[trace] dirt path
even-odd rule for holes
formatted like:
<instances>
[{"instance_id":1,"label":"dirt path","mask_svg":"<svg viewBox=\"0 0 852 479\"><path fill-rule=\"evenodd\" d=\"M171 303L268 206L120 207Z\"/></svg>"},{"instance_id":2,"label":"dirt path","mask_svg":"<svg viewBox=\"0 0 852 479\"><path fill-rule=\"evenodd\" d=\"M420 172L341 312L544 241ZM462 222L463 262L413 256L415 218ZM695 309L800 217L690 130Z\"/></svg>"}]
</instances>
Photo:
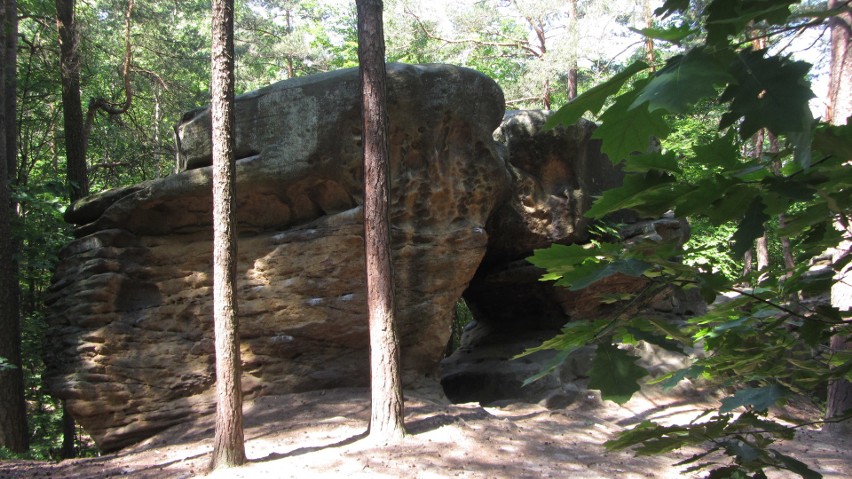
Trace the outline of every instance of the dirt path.
<instances>
[{"instance_id":1,"label":"dirt path","mask_svg":"<svg viewBox=\"0 0 852 479\"><path fill-rule=\"evenodd\" d=\"M377 447L364 437L369 415L368 393L364 390L343 389L261 398L245 407L247 450L251 463L244 467L208 475L212 478L461 478L688 478L672 465L696 451L678 451L663 457L634 457L631 452L606 453L601 444L625 428L647 419L687 422L703 406L694 399L638 395L623 407L592 400L563 409L549 410L538 405L507 403L499 407L482 407L476 404L450 405L431 389L423 389L406 394L406 424L410 435L401 443L388 447ZM55 464L30 461L8 461L0 464L0 479L23 478L190 478L204 475L212 445L212 417L195 424L174 427L140 444L116 454L95 458L71 460ZM852 476L852 459L847 442L827 439L818 431L804 430L797 439L778 448L817 469L827 479L845 479ZM799 476L779 473L769 477L782 478Z\"/></svg>"}]
</instances>

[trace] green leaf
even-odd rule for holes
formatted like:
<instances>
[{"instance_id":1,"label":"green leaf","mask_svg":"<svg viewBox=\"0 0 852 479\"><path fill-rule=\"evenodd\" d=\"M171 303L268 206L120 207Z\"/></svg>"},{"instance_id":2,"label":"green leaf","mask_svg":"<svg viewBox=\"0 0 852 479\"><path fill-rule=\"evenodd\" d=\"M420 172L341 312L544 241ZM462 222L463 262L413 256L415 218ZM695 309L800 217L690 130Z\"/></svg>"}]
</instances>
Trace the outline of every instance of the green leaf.
<instances>
[{"instance_id":1,"label":"green leaf","mask_svg":"<svg viewBox=\"0 0 852 479\"><path fill-rule=\"evenodd\" d=\"M694 29L692 29L685 21L678 26L672 26L668 28L646 28L642 29L630 28L630 30L650 38L657 39L677 44L690 35L699 31Z\"/></svg>"},{"instance_id":2,"label":"green leaf","mask_svg":"<svg viewBox=\"0 0 852 479\"><path fill-rule=\"evenodd\" d=\"M600 197L584 215L591 218L601 218L610 213L639 206L644 202L644 198L651 193L659 191L668 191L676 179L669 174L652 170L645 174L634 174L626 175L621 187L608 190Z\"/></svg>"},{"instance_id":3,"label":"green leaf","mask_svg":"<svg viewBox=\"0 0 852 479\"><path fill-rule=\"evenodd\" d=\"M533 256L526 259L534 265L547 270L549 274L542 277L541 280L545 281L559 279L563 273L572 271L583 263L589 261L598 261L598 256L605 255L612 249L606 246L599 248L588 248L581 245L570 245L554 244L549 247L535 250Z\"/></svg>"},{"instance_id":4,"label":"green leaf","mask_svg":"<svg viewBox=\"0 0 852 479\"><path fill-rule=\"evenodd\" d=\"M725 223L743 218L745 212L743 210L744 206L753 204L756 197L760 194L760 190L752 186L738 183L733 179L720 180L720 186L728 188L723 190L718 190L711 186L708 187L706 191L711 195L705 201L712 206L704 211L711 223L718 226ZM720 199L714 201L711 199L714 195Z\"/></svg>"},{"instance_id":5,"label":"green leaf","mask_svg":"<svg viewBox=\"0 0 852 479\"><path fill-rule=\"evenodd\" d=\"M790 456L788 456L774 449L768 449L773 454L775 459L782 463L786 469L799 475L804 479L822 479L823 475L811 469L804 463Z\"/></svg>"},{"instance_id":6,"label":"green leaf","mask_svg":"<svg viewBox=\"0 0 852 479\"><path fill-rule=\"evenodd\" d=\"M681 344L662 335L629 326L625 328L636 340L641 340L660 347L666 350L680 354L685 354Z\"/></svg>"},{"instance_id":7,"label":"green leaf","mask_svg":"<svg viewBox=\"0 0 852 479\"><path fill-rule=\"evenodd\" d=\"M732 247L733 252L739 257L743 256L747 250L751 248L755 240L764 235L764 223L769 220L769 216L764 212L764 205L760 197L756 197L752 202L743 219L739 224L736 232L733 237L734 243Z\"/></svg>"},{"instance_id":8,"label":"green leaf","mask_svg":"<svg viewBox=\"0 0 852 479\"><path fill-rule=\"evenodd\" d=\"M643 443L648 440L662 436L666 428L655 423L650 420L644 420L631 429L624 431L615 439L609 440L604 443L605 448L610 451L615 450L621 450L639 444Z\"/></svg>"},{"instance_id":9,"label":"green leaf","mask_svg":"<svg viewBox=\"0 0 852 479\"><path fill-rule=\"evenodd\" d=\"M692 342L690 338L680 330L677 326L667 319L653 317L649 318L649 322L668 336L673 338L682 344L688 346L692 346Z\"/></svg>"},{"instance_id":10,"label":"green leaf","mask_svg":"<svg viewBox=\"0 0 852 479\"><path fill-rule=\"evenodd\" d=\"M790 4L798 0L778 0L774 1L760 0L714 0L703 12L708 15L705 24L707 31L707 43L714 45L726 44L729 36L734 36L742 32L752 22L758 22L762 20L778 25L783 24L790 16Z\"/></svg>"},{"instance_id":11,"label":"green leaf","mask_svg":"<svg viewBox=\"0 0 852 479\"><path fill-rule=\"evenodd\" d=\"M577 291L585 288L599 281L607 278L616 274L622 274L635 277L640 277L653 266L645 261L629 258L625 259L614 260L610 262L592 263L585 264L570 271L563 272L561 277L555 284L559 286L567 287L572 291Z\"/></svg>"},{"instance_id":12,"label":"green leaf","mask_svg":"<svg viewBox=\"0 0 852 479\"><path fill-rule=\"evenodd\" d=\"M803 62L795 62L779 57L764 57L765 50L740 52L731 69L735 81L729 85L720 98L721 102L730 102L729 109L721 118L720 128L726 128L742 117L739 132L742 138L749 138L762 128L767 128L775 134L802 132L807 130L801 116L808 108L808 102L814 95L805 79L810 69L810 65Z\"/></svg>"},{"instance_id":13,"label":"green leaf","mask_svg":"<svg viewBox=\"0 0 852 479\"><path fill-rule=\"evenodd\" d=\"M846 161L852 160L852 121L848 121L847 125L833 126L824 124L819 126L814 133L813 143L813 147L824 155L836 157Z\"/></svg>"},{"instance_id":14,"label":"green leaf","mask_svg":"<svg viewBox=\"0 0 852 479\"><path fill-rule=\"evenodd\" d=\"M677 386L682 380L690 378L699 378L704 371L704 366L693 365L688 368L675 371L650 381L649 384L659 384L667 391Z\"/></svg>"},{"instance_id":15,"label":"green leaf","mask_svg":"<svg viewBox=\"0 0 852 479\"><path fill-rule=\"evenodd\" d=\"M544 365L543 369L534 375L524 380L521 387L524 387L550 374L553 370L564 362L571 354L579 349L579 346L569 348L560 350L548 361ZM526 352L525 352L515 358L527 355Z\"/></svg>"},{"instance_id":16,"label":"green leaf","mask_svg":"<svg viewBox=\"0 0 852 479\"><path fill-rule=\"evenodd\" d=\"M588 387L592 389L597 389L601 391L603 399L610 400L622 405L629 400L634 393L640 390L638 380L647 375L648 371L636 364L637 358L609 343L603 343L598 346L592 365Z\"/></svg>"},{"instance_id":17,"label":"green leaf","mask_svg":"<svg viewBox=\"0 0 852 479\"><path fill-rule=\"evenodd\" d=\"M633 153L647 152L653 138L662 139L669 135L670 129L664 117L665 112L661 110L651 112L645 103L635 106L633 104L638 94L642 89L639 84L648 80L637 82L637 88L618 97L613 105L606 110L600 117L600 126L592 133L592 138L604 140L601 147L602 152L607 155L610 160L614 165Z\"/></svg>"},{"instance_id":18,"label":"green leaf","mask_svg":"<svg viewBox=\"0 0 852 479\"><path fill-rule=\"evenodd\" d=\"M569 350L573 351L583 346L592 344L602 333L606 329L610 326L610 322L605 320L588 321L582 320L572 321L566 324L559 335L545 341L540 345L536 347L528 349L514 358L515 359L529 355L539 351L550 350Z\"/></svg>"},{"instance_id":19,"label":"green leaf","mask_svg":"<svg viewBox=\"0 0 852 479\"><path fill-rule=\"evenodd\" d=\"M579 95L573 100L556 111L547 121L544 126L545 131L551 129L560 124L568 126L575 124L583 115L586 111L597 114L609 98L617 93L628 80L638 73L648 68L646 63L637 60L628 67L605 82L590 89Z\"/></svg>"},{"instance_id":20,"label":"green leaf","mask_svg":"<svg viewBox=\"0 0 852 479\"><path fill-rule=\"evenodd\" d=\"M742 389L732 396L722 400L722 405L719 409L720 413L725 413L730 412L738 407L745 406L751 406L754 410L763 411L788 395L788 391L780 385L773 384L765 387Z\"/></svg>"},{"instance_id":21,"label":"green leaf","mask_svg":"<svg viewBox=\"0 0 852 479\"><path fill-rule=\"evenodd\" d=\"M701 99L717 96L717 87L722 86L733 80L725 65L720 64L717 56L706 54L703 48L696 48L683 55L676 56L668 60L665 66L654 75L631 105L633 109L646 102L650 111L662 109L672 113L682 114Z\"/></svg>"},{"instance_id":22,"label":"green leaf","mask_svg":"<svg viewBox=\"0 0 852 479\"><path fill-rule=\"evenodd\" d=\"M729 132L723 136L715 138L711 143L701 144L692 147L697 161L711 169L719 168L725 170L732 170L742 165L739 161L740 155L740 150L733 133Z\"/></svg>"},{"instance_id":23,"label":"green leaf","mask_svg":"<svg viewBox=\"0 0 852 479\"><path fill-rule=\"evenodd\" d=\"M650 170L657 170L666 172L677 173L681 171L678 159L674 152L667 152L665 153L655 152L644 154L628 156L622 170L629 173L644 173Z\"/></svg>"},{"instance_id":24,"label":"green leaf","mask_svg":"<svg viewBox=\"0 0 852 479\"><path fill-rule=\"evenodd\" d=\"M654 15L660 17L664 19L671 15L675 13L688 11L689 7L689 0L666 0L662 6L655 10Z\"/></svg>"},{"instance_id":25,"label":"green leaf","mask_svg":"<svg viewBox=\"0 0 852 479\"><path fill-rule=\"evenodd\" d=\"M734 439L732 440L724 441L724 445L725 449L728 454L736 457L738 463L747 463L752 462L761 457L761 451L745 441Z\"/></svg>"}]
</instances>

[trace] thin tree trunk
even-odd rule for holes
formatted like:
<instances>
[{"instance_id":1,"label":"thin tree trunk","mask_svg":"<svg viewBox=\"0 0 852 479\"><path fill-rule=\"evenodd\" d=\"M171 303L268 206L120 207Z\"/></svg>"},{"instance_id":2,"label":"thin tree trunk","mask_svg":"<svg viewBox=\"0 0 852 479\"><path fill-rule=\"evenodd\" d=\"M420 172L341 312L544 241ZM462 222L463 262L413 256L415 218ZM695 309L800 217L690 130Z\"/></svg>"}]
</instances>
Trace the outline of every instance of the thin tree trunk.
<instances>
[{"instance_id":1,"label":"thin tree trunk","mask_svg":"<svg viewBox=\"0 0 852 479\"><path fill-rule=\"evenodd\" d=\"M67 405L65 400L62 400L62 417L61 421L62 425L63 440L60 454L63 459L67 459L76 457L76 449L75 445L76 441L76 426L75 421L68 410Z\"/></svg>"},{"instance_id":2,"label":"thin tree trunk","mask_svg":"<svg viewBox=\"0 0 852 479\"><path fill-rule=\"evenodd\" d=\"M569 39L571 52L571 57L569 61L569 67L567 73L567 99L570 101L577 97L578 89L578 68L577 47L578 35L577 0L568 0L567 4L568 22Z\"/></svg>"},{"instance_id":3,"label":"thin tree trunk","mask_svg":"<svg viewBox=\"0 0 852 479\"><path fill-rule=\"evenodd\" d=\"M17 151L13 133L12 145L6 145L9 130L15 131L15 115L7 116L9 111L7 102L12 104L11 112L15 111L15 96L7 97L5 93L8 87L7 76L16 76L15 55L9 55L6 49L7 42L17 41L9 37L17 28L16 5L14 1L4 0L0 8L0 45L4 53L0 66L0 84L5 89L0 102L0 186L0 333L0 356L7 364L0 367L0 446L15 452L25 452L28 448L28 438L21 349L21 334L18 301L19 284L15 256L16 247L12 233L12 219L16 212L10 193L10 172L15 171Z\"/></svg>"},{"instance_id":4,"label":"thin tree trunk","mask_svg":"<svg viewBox=\"0 0 852 479\"><path fill-rule=\"evenodd\" d=\"M357 0L359 59L362 94L362 131L364 159L364 226L368 308L369 314L372 410L369 429L370 437L379 442L397 441L404 436L402 388L399 367L399 346L395 331L393 275L390 249L389 212L389 172L386 104L386 72L381 0Z\"/></svg>"},{"instance_id":5,"label":"thin tree trunk","mask_svg":"<svg viewBox=\"0 0 852 479\"><path fill-rule=\"evenodd\" d=\"M74 16L76 0L55 0L60 49L60 64L65 144L67 161L66 165L67 179L69 183L69 195L72 202L88 195L89 191L88 175L85 154L85 138L80 86L80 62L78 48L78 34Z\"/></svg>"},{"instance_id":6,"label":"thin tree trunk","mask_svg":"<svg viewBox=\"0 0 852 479\"><path fill-rule=\"evenodd\" d=\"M55 0L60 49L60 73L62 89L64 140L66 155L66 178L68 183L69 199L73 202L89 194L88 172L85 154L85 139L80 87L80 77L79 40L75 18L74 19L76 0ZM61 453L63 457L73 457L74 432L74 420L65 406L65 401L62 401L63 449Z\"/></svg>"},{"instance_id":7,"label":"thin tree trunk","mask_svg":"<svg viewBox=\"0 0 852 479\"><path fill-rule=\"evenodd\" d=\"M651 66L651 71L656 71L655 53L653 37L646 37L645 42L645 60L647 64ZM647 28L653 28L653 17L650 2L650 0L644 0L643 7L644 18Z\"/></svg>"},{"instance_id":8,"label":"thin tree trunk","mask_svg":"<svg viewBox=\"0 0 852 479\"><path fill-rule=\"evenodd\" d=\"M758 238L756 242L757 269L760 274L764 273L768 269L770 261L769 251L768 246L768 237L765 232L764 235Z\"/></svg>"},{"instance_id":9,"label":"thin tree trunk","mask_svg":"<svg viewBox=\"0 0 852 479\"><path fill-rule=\"evenodd\" d=\"M243 427L239 330L235 293L237 253L235 208L234 105L234 42L233 38L234 0L214 0L212 4L213 16L211 102L213 158L214 294L214 317L217 387L217 411L213 453L210 468L232 467L246 463Z\"/></svg>"},{"instance_id":10,"label":"thin tree trunk","mask_svg":"<svg viewBox=\"0 0 852 479\"><path fill-rule=\"evenodd\" d=\"M751 248L744 253L743 258L743 270L741 276L744 281L750 281L750 278L749 278L753 271L754 250Z\"/></svg>"},{"instance_id":11,"label":"thin tree trunk","mask_svg":"<svg viewBox=\"0 0 852 479\"><path fill-rule=\"evenodd\" d=\"M6 70L4 87L6 99L5 107L6 129L7 173L8 179L14 183L17 181L17 150L17 76L16 72L18 36L17 7L17 0L5 0L6 15L9 26L5 43L5 58Z\"/></svg>"},{"instance_id":12,"label":"thin tree trunk","mask_svg":"<svg viewBox=\"0 0 852 479\"><path fill-rule=\"evenodd\" d=\"M852 112L852 40L852 12L846 11L830 19L829 23L831 31L831 60L827 120L834 125L844 125ZM828 389L826 417L831 418L841 414L845 411L852 409L852 383L841 378L830 383ZM835 277L831 292L831 305L845 311L852 309L852 267L848 264ZM845 239L834 251L832 255L833 262L837 261L845 254L851 254L852 242L848 225L845 220L840 219L835 223L839 229L845 232ZM852 436L852 420L848 419L842 422L826 423L824 430L834 435ZM833 336L830 346L833 351L849 350L852 346L852 342L845 341L842 336ZM840 0L829 0L828 5L829 9L839 8L844 2Z\"/></svg>"}]
</instances>

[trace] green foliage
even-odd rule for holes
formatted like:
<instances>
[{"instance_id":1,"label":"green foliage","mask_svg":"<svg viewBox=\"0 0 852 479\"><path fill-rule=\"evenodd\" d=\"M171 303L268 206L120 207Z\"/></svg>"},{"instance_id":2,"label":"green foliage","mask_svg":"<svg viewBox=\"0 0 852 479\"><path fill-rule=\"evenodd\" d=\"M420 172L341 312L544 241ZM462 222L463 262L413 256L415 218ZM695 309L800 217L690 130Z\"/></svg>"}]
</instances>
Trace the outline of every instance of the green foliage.
<instances>
[{"instance_id":1,"label":"green foliage","mask_svg":"<svg viewBox=\"0 0 852 479\"><path fill-rule=\"evenodd\" d=\"M602 342L597 349L590 373L591 378L588 387L600 390L603 396L619 404L627 402L635 392L639 391L641 387L638 380L648 374L646 370L640 366L636 365L637 358L630 354L614 346L609 342Z\"/></svg>"},{"instance_id":2,"label":"green foliage","mask_svg":"<svg viewBox=\"0 0 852 479\"><path fill-rule=\"evenodd\" d=\"M687 426L663 426L647 420L606 445L611 448L635 448L639 454L656 454L688 446L704 447L705 451L683 462L687 472L707 470L712 478L763 477L766 467L787 470L806 478L821 477L806 465L771 448L774 441L791 437L795 428L772 420L767 411L797 394L819 401L818 392L835 379L851 377L852 355L830 354L826 346L832 334L850 338L850 313L800 299L827 296L835 275L850 259L836 261L822 275L811 270L810 260L852 235L849 228L852 199L852 126L833 126L815 122L807 105L813 94L807 81L810 65L763 50L752 50L749 34L777 35L800 26L814 26L832 14L818 11L810 25L789 14L794 1L770 2L759 0L713 0L704 9L694 45L653 72L644 63L635 63L608 81L584 93L553 115L551 124L571 124L587 111L597 115L601 124L595 134L612 161L623 164L626 176L623 186L604 192L586 215L597 220L625 208L651 218L670 210L693 221L700 236L687 245L684 263L671 260L677 253L671 245L650 242L596 241L589 245L557 246L535 252L529 261L547 270L543 279L577 291L617 273L646 278L646 286L636 294L621 298L608 317L566 325L561 334L529 352L554 348L560 361L585 344L598 344L590 385L601 389L603 398L624 402L639 388L637 382L645 373L623 345L642 339L672 350L703 348L690 367L651 380L668 388L689 377L730 391L718 411L708 411ZM637 314L643 301L670 285L698 289L708 302L723 298L709 312L679 325ZM737 260L767 231L775 238L790 237L795 263L741 278ZM696 34L682 22L676 27L648 30L648 35L680 42ZM656 13L664 17L690 17L690 1L670 0ZM645 153L653 137L661 140L663 151Z\"/></svg>"},{"instance_id":3,"label":"green foliage","mask_svg":"<svg viewBox=\"0 0 852 479\"><path fill-rule=\"evenodd\" d=\"M451 335L447 349L446 356L459 349L461 344L461 340L466 326L474 320L472 313L464 299L460 297L455 306L453 320L451 326Z\"/></svg>"}]
</instances>

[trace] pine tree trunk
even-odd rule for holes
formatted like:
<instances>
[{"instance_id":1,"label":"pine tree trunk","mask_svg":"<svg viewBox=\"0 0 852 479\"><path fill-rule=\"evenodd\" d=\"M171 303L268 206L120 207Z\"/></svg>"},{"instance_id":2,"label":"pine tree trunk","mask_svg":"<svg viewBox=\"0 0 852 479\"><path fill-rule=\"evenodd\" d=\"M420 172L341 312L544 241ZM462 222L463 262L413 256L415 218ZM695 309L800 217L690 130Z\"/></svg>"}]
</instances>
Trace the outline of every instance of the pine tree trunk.
<instances>
[{"instance_id":1,"label":"pine tree trunk","mask_svg":"<svg viewBox=\"0 0 852 479\"><path fill-rule=\"evenodd\" d=\"M569 68L567 72L567 100L570 101L577 97L578 91L578 68L577 47L578 35L577 0L568 0L567 5L568 20L569 40L572 43L568 46L571 49L572 55Z\"/></svg>"},{"instance_id":2,"label":"pine tree trunk","mask_svg":"<svg viewBox=\"0 0 852 479\"><path fill-rule=\"evenodd\" d=\"M217 381L216 385L217 407L214 446L210 469L242 465L246 462L243 427L239 330L235 292L237 252L235 211L234 102L234 51L233 34L234 0L214 0L212 4L213 16L211 103L213 154L213 186L214 266L214 323Z\"/></svg>"},{"instance_id":3,"label":"pine tree trunk","mask_svg":"<svg viewBox=\"0 0 852 479\"><path fill-rule=\"evenodd\" d=\"M17 79L16 75L18 23L16 18L17 12L17 0L5 0L6 17L10 20L7 37L5 43L5 60L6 70L4 90L6 99L5 108L6 125L7 177L13 184L17 182L17 107Z\"/></svg>"},{"instance_id":4,"label":"pine tree trunk","mask_svg":"<svg viewBox=\"0 0 852 479\"><path fill-rule=\"evenodd\" d=\"M63 440L60 454L63 459L67 459L76 457L76 449L75 445L76 441L76 426L75 421L68 410L65 399L61 401L62 413L61 421L62 427Z\"/></svg>"},{"instance_id":5,"label":"pine tree trunk","mask_svg":"<svg viewBox=\"0 0 852 479\"><path fill-rule=\"evenodd\" d=\"M852 13L847 10L829 20L831 32L831 61L827 120L836 125L847 124L847 119L852 113L852 43L849 36L852 31ZM828 391L826 417L830 419L852 408L852 383L839 379L829 384ZM852 287L849 282L852 271L849 264L835 276L831 294L831 304L841 310L852 310ZM846 238L832 254L833 261L837 261L843 254L851 254L852 242L849 238L848 225L843 225L844 221L837 221L837 227L846 231ZM824 429L834 435L849 436L852 432L852 418L845 421L826 424ZM852 342L844 341L844 337L836 336L831 339L831 349L835 351L852 349ZM840 0L829 0L828 5L829 9L838 8L844 3Z\"/></svg>"},{"instance_id":6,"label":"pine tree trunk","mask_svg":"<svg viewBox=\"0 0 852 479\"><path fill-rule=\"evenodd\" d=\"M393 275L390 250L389 209L389 171L386 104L386 73L382 16L382 2L378 0L357 0L359 59L362 94L362 138L364 157L364 229L368 308L369 314L372 410L369 431L371 438L379 442L390 442L398 440L404 436L402 391L399 367L399 347L395 329Z\"/></svg>"},{"instance_id":7,"label":"pine tree trunk","mask_svg":"<svg viewBox=\"0 0 852 479\"><path fill-rule=\"evenodd\" d=\"M79 39L74 16L76 0L55 0L60 49L60 63L65 144L67 161L66 165L67 179L69 183L69 194L72 202L89 194L89 187L85 148L84 123L82 109L80 85L80 62L78 48Z\"/></svg>"},{"instance_id":8,"label":"pine tree trunk","mask_svg":"<svg viewBox=\"0 0 852 479\"><path fill-rule=\"evenodd\" d=\"M21 351L21 334L18 301L18 279L15 255L15 244L12 237L12 218L16 213L10 197L10 171L14 171L16 163L16 144L7 145L8 131L15 129L14 112L10 118L7 102L11 103L13 113L15 97L6 97L7 75L16 76L15 57L7 54L6 46L8 41L15 41L8 36L16 30L16 12L14 1L5 0L0 7L0 45L5 53L0 64L0 84L5 89L0 102L0 175L0 333L0 355L9 365L0 368L0 447L5 447L14 452L25 452L28 448L28 437Z\"/></svg>"}]
</instances>

